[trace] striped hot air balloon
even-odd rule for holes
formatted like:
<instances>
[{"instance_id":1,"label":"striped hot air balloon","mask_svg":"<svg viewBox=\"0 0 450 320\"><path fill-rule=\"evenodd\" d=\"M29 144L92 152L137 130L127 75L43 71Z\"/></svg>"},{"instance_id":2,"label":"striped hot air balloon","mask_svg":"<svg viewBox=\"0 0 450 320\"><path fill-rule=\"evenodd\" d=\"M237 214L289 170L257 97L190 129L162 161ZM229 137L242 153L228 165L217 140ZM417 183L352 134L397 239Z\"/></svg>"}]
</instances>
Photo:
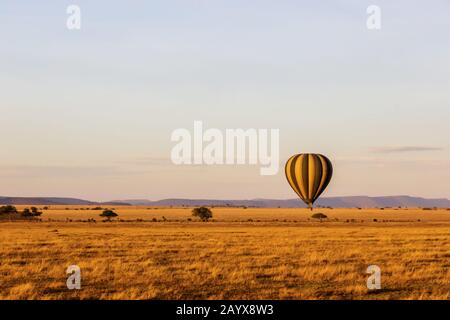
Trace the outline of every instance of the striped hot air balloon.
<instances>
[{"instance_id":1,"label":"striped hot air balloon","mask_svg":"<svg viewBox=\"0 0 450 320\"><path fill-rule=\"evenodd\" d=\"M285 166L285 171L286 177L291 187L297 194L308 206L312 211L312 206L328 185L331 179L333 170L330 160L321 154L298 154L290 157Z\"/></svg>"}]
</instances>

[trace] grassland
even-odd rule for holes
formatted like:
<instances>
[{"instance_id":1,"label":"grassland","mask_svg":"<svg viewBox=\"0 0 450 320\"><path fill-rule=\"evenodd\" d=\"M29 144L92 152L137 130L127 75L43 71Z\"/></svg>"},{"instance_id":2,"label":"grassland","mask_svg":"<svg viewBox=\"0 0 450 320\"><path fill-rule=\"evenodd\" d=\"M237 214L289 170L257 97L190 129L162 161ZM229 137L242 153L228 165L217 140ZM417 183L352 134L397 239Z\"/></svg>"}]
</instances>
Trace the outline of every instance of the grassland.
<instances>
[{"instance_id":1,"label":"grassland","mask_svg":"<svg viewBox=\"0 0 450 320\"><path fill-rule=\"evenodd\" d=\"M0 221L0 299L450 299L450 210L394 209L319 209L330 218L322 223L309 218L311 213L305 209L214 208L214 221L205 223L197 221L190 216L190 208L115 207L121 221L103 222L99 216L101 212L85 206L51 206L42 214L42 222L14 221ZM68 290L66 286L66 267L75 264L80 266L82 275L82 290ZM368 291L366 268L373 263L381 268L382 290Z\"/></svg>"}]
</instances>

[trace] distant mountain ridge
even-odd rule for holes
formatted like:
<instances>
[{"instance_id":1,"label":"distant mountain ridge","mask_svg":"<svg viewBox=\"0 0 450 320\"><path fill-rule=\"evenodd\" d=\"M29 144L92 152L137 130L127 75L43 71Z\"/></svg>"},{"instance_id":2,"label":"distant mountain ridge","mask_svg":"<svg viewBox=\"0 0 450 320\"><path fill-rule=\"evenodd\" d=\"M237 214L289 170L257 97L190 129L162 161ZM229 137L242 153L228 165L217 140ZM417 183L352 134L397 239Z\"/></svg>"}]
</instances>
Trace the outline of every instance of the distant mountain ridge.
<instances>
[{"instance_id":1,"label":"distant mountain ridge","mask_svg":"<svg viewBox=\"0 0 450 320\"><path fill-rule=\"evenodd\" d=\"M428 199L419 197L403 196L382 196L378 197L360 196L343 196L341 197L324 197L316 201L315 206L328 206L336 208L350 208L359 207L363 208L382 207L433 207L450 208L450 200L444 198L436 199ZM303 208L307 206L299 199L262 199L240 200L193 199L166 199L155 201L126 199L128 200L119 200L114 202L124 202L133 205L164 206L233 206L231 207L240 206L270 208L282 207L283 208Z\"/></svg>"},{"instance_id":2,"label":"distant mountain ridge","mask_svg":"<svg viewBox=\"0 0 450 320\"><path fill-rule=\"evenodd\" d=\"M134 205L157 206L220 206L240 207L244 206L249 207L274 208L303 208L307 206L299 199L261 199L239 200L198 199L180 199L178 198L153 201L145 199L135 199L117 200L105 202L97 202L75 198L55 197L0 197L0 204L33 205ZM450 208L450 200L445 198L431 199L407 196L381 196L377 197L361 196L343 196L341 197L324 197L316 201L315 206L320 206L338 208L352 208L359 207L363 208L384 207L429 207Z\"/></svg>"},{"instance_id":3,"label":"distant mountain ridge","mask_svg":"<svg viewBox=\"0 0 450 320\"><path fill-rule=\"evenodd\" d=\"M12 204L19 205L84 205L107 204L115 204L119 205L119 203L111 202L97 202L86 200L74 198L60 197L6 197L0 196L0 204L5 205L14 205Z\"/></svg>"}]
</instances>

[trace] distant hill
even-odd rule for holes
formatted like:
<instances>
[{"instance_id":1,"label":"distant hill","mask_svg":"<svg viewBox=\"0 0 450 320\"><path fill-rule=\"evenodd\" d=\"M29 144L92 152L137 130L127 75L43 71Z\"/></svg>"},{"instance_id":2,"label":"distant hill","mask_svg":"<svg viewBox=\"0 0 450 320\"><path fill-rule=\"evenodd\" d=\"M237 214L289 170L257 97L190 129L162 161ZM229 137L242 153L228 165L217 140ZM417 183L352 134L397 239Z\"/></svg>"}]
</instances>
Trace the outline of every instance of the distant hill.
<instances>
[{"instance_id":1,"label":"distant hill","mask_svg":"<svg viewBox=\"0 0 450 320\"><path fill-rule=\"evenodd\" d=\"M60 204L69 205L86 205L95 204L95 202L80 199L72 198L47 197L46 197L0 197L0 204L4 204L4 205L8 204L27 205L35 204L38 205L56 205Z\"/></svg>"},{"instance_id":2,"label":"distant hill","mask_svg":"<svg viewBox=\"0 0 450 320\"><path fill-rule=\"evenodd\" d=\"M314 206L328 206L336 208L350 208L359 207L363 208L384 207L435 207L450 208L450 200L444 198L440 199L428 199L419 197L401 196L369 197L370 196L349 196L345 197L327 197L319 199ZM284 200L270 199L233 200L199 199L166 199L153 201L142 199L137 200L129 199L119 201L135 205L162 206L199 206L203 205L208 206L236 206L259 207L268 208L272 207L297 208L302 208L307 206L299 199L288 199Z\"/></svg>"},{"instance_id":3,"label":"distant hill","mask_svg":"<svg viewBox=\"0 0 450 320\"><path fill-rule=\"evenodd\" d=\"M0 197L0 204L34 205L134 205L157 206L225 206L236 207L243 206L250 207L273 208L279 207L286 208L301 208L306 207L302 201L298 199L287 199L283 200L273 199L228 200L206 199L165 199L154 201L143 199L137 199L115 200L107 202L95 202L81 199L71 198L49 197ZM419 197L403 196L383 196L379 197L359 196L346 196L342 197L327 197L319 199L314 206L320 206L338 208L352 208L359 207L363 208L384 207L431 207L450 208L450 200L444 198L438 199L428 199Z\"/></svg>"},{"instance_id":4,"label":"distant hill","mask_svg":"<svg viewBox=\"0 0 450 320\"><path fill-rule=\"evenodd\" d=\"M20 205L81 205L94 205L98 204L107 205L130 205L126 203L112 201L108 202L96 202L80 199L75 198L55 197L0 197L0 204L5 205L11 204Z\"/></svg>"}]
</instances>

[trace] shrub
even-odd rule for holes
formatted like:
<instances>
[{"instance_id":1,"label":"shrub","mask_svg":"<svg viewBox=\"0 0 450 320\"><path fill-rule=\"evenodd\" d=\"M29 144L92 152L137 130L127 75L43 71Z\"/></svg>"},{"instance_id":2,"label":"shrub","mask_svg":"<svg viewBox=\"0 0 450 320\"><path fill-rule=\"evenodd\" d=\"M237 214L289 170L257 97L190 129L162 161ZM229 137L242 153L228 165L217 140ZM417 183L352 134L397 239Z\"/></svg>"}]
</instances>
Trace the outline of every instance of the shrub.
<instances>
[{"instance_id":1,"label":"shrub","mask_svg":"<svg viewBox=\"0 0 450 320\"><path fill-rule=\"evenodd\" d=\"M1 206L0 209L0 214L9 214L16 213L18 212L16 208L17 207L15 207L11 205L7 205L5 206Z\"/></svg>"},{"instance_id":2,"label":"shrub","mask_svg":"<svg viewBox=\"0 0 450 320\"><path fill-rule=\"evenodd\" d=\"M194 208L192 211L192 216L198 217L203 221L207 221L211 218L213 217L212 211L209 208L205 207L197 207L199 208Z\"/></svg>"},{"instance_id":3,"label":"shrub","mask_svg":"<svg viewBox=\"0 0 450 320\"><path fill-rule=\"evenodd\" d=\"M32 216L39 216L43 213L39 211L37 207L31 207L31 210Z\"/></svg>"},{"instance_id":4,"label":"shrub","mask_svg":"<svg viewBox=\"0 0 450 320\"><path fill-rule=\"evenodd\" d=\"M24 208L24 209L21 213L22 216L27 217L31 217L32 215L32 213L29 208Z\"/></svg>"},{"instance_id":5,"label":"shrub","mask_svg":"<svg viewBox=\"0 0 450 320\"><path fill-rule=\"evenodd\" d=\"M103 208L98 206L96 207L94 207L90 210L103 210Z\"/></svg>"},{"instance_id":6,"label":"shrub","mask_svg":"<svg viewBox=\"0 0 450 320\"><path fill-rule=\"evenodd\" d=\"M105 209L102 213L103 214L100 214L101 217L105 217L108 221L111 221L111 219L118 216L119 215L112 210Z\"/></svg>"},{"instance_id":7,"label":"shrub","mask_svg":"<svg viewBox=\"0 0 450 320\"><path fill-rule=\"evenodd\" d=\"M38 211L38 208L34 207L31 207L31 211L29 208L24 208L24 209L21 213L22 216L25 217L34 217L39 216L43 213Z\"/></svg>"},{"instance_id":8,"label":"shrub","mask_svg":"<svg viewBox=\"0 0 450 320\"><path fill-rule=\"evenodd\" d=\"M315 213L310 217L312 218L322 220L322 219L326 219L328 218L325 214L321 213Z\"/></svg>"}]
</instances>

